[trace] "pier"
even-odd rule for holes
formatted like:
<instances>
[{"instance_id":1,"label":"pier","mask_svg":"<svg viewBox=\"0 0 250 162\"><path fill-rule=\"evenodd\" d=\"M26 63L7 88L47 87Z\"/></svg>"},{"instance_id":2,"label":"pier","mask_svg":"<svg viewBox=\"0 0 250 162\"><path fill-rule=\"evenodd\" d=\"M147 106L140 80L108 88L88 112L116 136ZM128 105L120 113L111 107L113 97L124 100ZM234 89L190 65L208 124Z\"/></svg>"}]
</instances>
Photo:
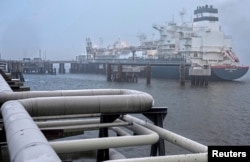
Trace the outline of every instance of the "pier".
<instances>
[{"instance_id":1,"label":"pier","mask_svg":"<svg viewBox=\"0 0 250 162\"><path fill-rule=\"evenodd\" d=\"M72 154L81 152L82 157L95 159L97 161L113 161L117 162L122 161L166 161L170 160L179 161L207 161L207 146L201 144L197 142L165 129L162 124L166 117L167 113L167 107L155 107L153 97L149 94L140 91L125 89L99 89L77 90L39 91L26 91L18 92L13 90L5 79L1 73L0 78L0 94L1 116L0 130L1 142L1 159L4 161L23 162L28 160L35 161L57 162L62 161L74 161ZM151 146L149 157L143 157L131 158L124 156L122 152L118 152L115 148L130 147L139 147L143 145L147 145ZM164 141L170 142L186 150L191 152L187 154L171 155L166 155ZM99 137L83 139L73 135L80 135L89 130L97 130ZM149 120L145 121L134 116L134 114L142 114ZM110 131L115 132L116 136L110 135ZM64 137L74 137L74 139L67 139Z\"/></svg>"},{"instance_id":2,"label":"pier","mask_svg":"<svg viewBox=\"0 0 250 162\"><path fill-rule=\"evenodd\" d=\"M211 76L211 68L209 66L197 67L193 66L189 68L189 74L191 77L191 85L194 86L207 86L208 84L208 77Z\"/></svg>"},{"instance_id":3,"label":"pier","mask_svg":"<svg viewBox=\"0 0 250 162\"><path fill-rule=\"evenodd\" d=\"M146 81L147 84L150 84L151 80L151 66L149 65L145 66L139 65L133 65L113 64L107 64L107 74L106 72L107 77L107 81L111 81L126 82L137 82L138 80L138 78L141 74L143 72L145 73Z\"/></svg>"},{"instance_id":4,"label":"pier","mask_svg":"<svg viewBox=\"0 0 250 162\"><path fill-rule=\"evenodd\" d=\"M78 61L72 60L60 60L62 61L54 60L46 60L48 61L36 59L27 61L28 60L18 61L4 61L5 67L7 71L11 74L14 79L19 79L24 82L23 74L56 74L57 72L53 65L58 63L59 67L58 72L60 74L66 74L65 64L70 64L69 73L73 74L77 73L96 74L101 74L106 75L107 81L122 82L137 82L140 77L146 78L146 84L151 84L151 77L157 77L162 78L158 74L154 74L155 70L152 70L152 68L157 67L179 67L179 71L172 72L178 74L175 79L179 79L180 85L185 86L186 79L191 81L191 86L208 86L209 77L211 77L211 69L208 65L202 66L192 66L191 64L183 63L181 64L173 62L168 62L152 60L144 60L140 59L136 60L120 59L103 59Z\"/></svg>"},{"instance_id":5,"label":"pier","mask_svg":"<svg viewBox=\"0 0 250 162\"><path fill-rule=\"evenodd\" d=\"M57 73L62 74L67 74L65 64L70 64L69 73L74 74L78 73L85 74L101 74L106 75L107 81L124 82L137 82L139 78L146 78L146 84L151 84L151 78L156 77L160 77L155 74L156 71L152 70L155 67L177 67L181 65L179 63L171 62L166 62L162 59L161 61L152 59L152 60L148 59L144 60L145 59L131 59L133 60L125 59L107 59L85 60L60 60L62 61L56 60L43 60L36 58L37 59L29 60L25 59L21 61L10 61L6 60L5 62L7 66L7 71L13 75L15 79L20 79L24 82L23 74L51 74L56 75ZM188 73L185 69L191 65L189 64L183 64L183 70L180 69L180 76L176 75L177 79L180 78L181 84L185 83L185 79ZM58 63L58 70L53 66ZM12 66L16 66L20 68L12 68Z\"/></svg>"}]
</instances>

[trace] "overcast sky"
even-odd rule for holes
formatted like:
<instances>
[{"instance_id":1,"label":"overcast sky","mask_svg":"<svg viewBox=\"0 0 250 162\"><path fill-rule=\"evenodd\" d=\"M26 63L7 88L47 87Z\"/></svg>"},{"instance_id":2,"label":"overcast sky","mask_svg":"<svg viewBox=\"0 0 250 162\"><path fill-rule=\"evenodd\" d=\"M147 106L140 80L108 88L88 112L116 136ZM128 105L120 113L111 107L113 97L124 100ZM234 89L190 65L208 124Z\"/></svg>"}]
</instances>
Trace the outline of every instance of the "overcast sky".
<instances>
[{"instance_id":1,"label":"overcast sky","mask_svg":"<svg viewBox=\"0 0 250 162\"><path fill-rule=\"evenodd\" d=\"M162 24L173 19L180 22L179 12L184 9L187 13L183 16L185 20L191 20L193 15L193 11L197 6L206 4L211 5L219 9L219 14L222 28L227 35L232 35L233 39L233 47L243 63L249 63L250 41L250 14L248 7L250 4L250 0L10 0L0 0L0 50L2 59L21 59L24 57L29 57L33 58L39 56L39 49L42 49L42 57L50 60L57 59L75 59L76 55L85 53L85 38L90 37L93 43L98 45L107 46L120 38L131 45L139 45L138 34L143 33L147 35L148 39L159 38L159 33L151 27L154 24Z\"/></svg>"}]
</instances>

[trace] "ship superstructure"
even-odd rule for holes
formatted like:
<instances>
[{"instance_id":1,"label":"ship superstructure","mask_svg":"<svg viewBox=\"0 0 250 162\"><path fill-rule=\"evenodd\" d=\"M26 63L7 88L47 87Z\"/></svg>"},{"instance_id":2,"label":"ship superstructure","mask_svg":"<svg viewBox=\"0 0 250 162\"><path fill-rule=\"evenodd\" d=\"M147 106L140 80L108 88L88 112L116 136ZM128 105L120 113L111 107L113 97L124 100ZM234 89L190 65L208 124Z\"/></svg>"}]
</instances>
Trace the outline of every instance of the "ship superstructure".
<instances>
[{"instance_id":1,"label":"ship superstructure","mask_svg":"<svg viewBox=\"0 0 250 162\"><path fill-rule=\"evenodd\" d=\"M157 54L158 58L170 59L173 58L184 58L185 62L197 67L210 67L213 75L217 77L217 79L230 80L236 79L244 75L248 71L249 67L240 65L239 59L232 49L232 40L231 36L225 35L220 25L218 15L218 10L212 6L205 5L197 7L194 11L194 17L193 22L181 22L181 24L178 24L172 21L163 26L155 25L152 27L159 31L160 36L157 50Z\"/></svg>"},{"instance_id":2,"label":"ship superstructure","mask_svg":"<svg viewBox=\"0 0 250 162\"><path fill-rule=\"evenodd\" d=\"M248 72L249 66L241 65L240 60L233 50L232 45L232 37L228 35L225 35L219 22L218 10L211 5L207 5L203 6L198 6L194 11L194 17L191 22L183 21L184 12L179 12L183 19L179 24L174 21L170 21L163 25L153 25L153 28L159 32L159 39L151 41L146 40L145 34L139 36L141 43L139 46L122 46L122 41L120 40L114 43L113 47L99 48L93 46L89 38L87 38L87 44L86 48L87 54L87 59L100 60L103 62L108 59L114 62L124 62L128 63L132 61L134 63L138 62L142 64L155 64L152 67L152 77L159 78L163 78L176 79L180 78L180 68L184 63L186 68L184 74L187 79L192 78L189 76L204 76L212 80L234 80L242 77ZM143 55L137 55L140 51Z\"/></svg>"}]
</instances>

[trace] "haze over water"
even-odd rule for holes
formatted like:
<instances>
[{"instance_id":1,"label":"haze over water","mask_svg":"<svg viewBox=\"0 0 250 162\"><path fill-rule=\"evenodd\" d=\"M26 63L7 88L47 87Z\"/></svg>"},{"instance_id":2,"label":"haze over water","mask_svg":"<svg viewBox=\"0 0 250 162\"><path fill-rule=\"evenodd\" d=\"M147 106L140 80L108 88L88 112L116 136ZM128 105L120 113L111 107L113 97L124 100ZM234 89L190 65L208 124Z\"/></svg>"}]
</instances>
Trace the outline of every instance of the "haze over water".
<instances>
[{"instance_id":1,"label":"haze over water","mask_svg":"<svg viewBox=\"0 0 250 162\"><path fill-rule=\"evenodd\" d=\"M95 0L44 0L40 1L24 0L0 0L0 58L5 59L18 60L25 57L32 58L40 56L44 59L55 60L72 60L78 55L86 53L85 47L86 43L85 39L89 37L95 46L107 47L120 39L127 42L130 45L137 46L140 42L137 36L143 33L147 36L147 40L159 40L159 32L152 28L152 24L163 25L173 20L179 24L182 20L187 21L192 21L193 13L197 6L212 5L219 10L219 18L222 29L226 35L232 36L233 40L233 48L242 63L249 65L249 53L250 49L249 44L250 39L249 30L250 25L248 7L250 4L250 0L177 0L173 1L159 0L136 0L132 1L122 0L105 0L101 1ZM186 13L181 17L179 12Z\"/></svg>"}]
</instances>

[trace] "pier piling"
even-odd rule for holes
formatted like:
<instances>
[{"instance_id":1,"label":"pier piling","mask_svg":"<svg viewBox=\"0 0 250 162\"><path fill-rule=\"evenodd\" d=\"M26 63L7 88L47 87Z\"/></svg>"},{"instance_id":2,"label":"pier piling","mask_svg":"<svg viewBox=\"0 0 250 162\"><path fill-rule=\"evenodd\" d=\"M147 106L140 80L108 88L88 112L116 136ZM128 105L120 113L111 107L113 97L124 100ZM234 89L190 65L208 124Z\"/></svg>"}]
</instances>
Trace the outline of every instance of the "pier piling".
<instances>
[{"instance_id":1,"label":"pier piling","mask_svg":"<svg viewBox=\"0 0 250 162\"><path fill-rule=\"evenodd\" d=\"M151 66L152 65L148 64L145 69L146 73L146 84L149 84L147 85L151 84Z\"/></svg>"},{"instance_id":2,"label":"pier piling","mask_svg":"<svg viewBox=\"0 0 250 162\"><path fill-rule=\"evenodd\" d=\"M140 73L141 69L141 67L139 66L134 66L118 64L107 64L106 66L107 70L106 68L107 81L125 82L137 82L138 80L138 73Z\"/></svg>"},{"instance_id":3,"label":"pier piling","mask_svg":"<svg viewBox=\"0 0 250 162\"><path fill-rule=\"evenodd\" d=\"M64 63L59 63L59 74L65 74L65 70Z\"/></svg>"},{"instance_id":4,"label":"pier piling","mask_svg":"<svg viewBox=\"0 0 250 162\"><path fill-rule=\"evenodd\" d=\"M207 86L208 84L208 77L211 76L211 68L207 65L202 66L204 67L196 67L194 66L189 68L189 74L191 78L191 86Z\"/></svg>"},{"instance_id":5,"label":"pier piling","mask_svg":"<svg viewBox=\"0 0 250 162\"><path fill-rule=\"evenodd\" d=\"M107 81L111 81L111 75L112 77L111 73L112 74L111 64L107 64L107 68L106 71L107 69L106 75L107 73Z\"/></svg>"},{"instance_id":6,"label":"pier piling","mask_svg":"<svg viewBox=\"0 0 250 162\"><path fill-rule=\"evenodd\" d=\"M23 82L25 81L24 77L23 76L23 64L22 66L21 62L15 61L11 61L9 62L8 63L8 71L11 73L12 77L12 78L19 79Z\"/></svg>"},{"instance_id":7,"label":"pier piling","mask_svg":"<svg viewBox=\"0 0 250 162\"><path fill-rule=\"evenodd\" d=\"M183 86L185 85L185 64L180 64L179 70L180 68L179 72L180 70L180 85Z\"/></svg>"}]
</instances>

